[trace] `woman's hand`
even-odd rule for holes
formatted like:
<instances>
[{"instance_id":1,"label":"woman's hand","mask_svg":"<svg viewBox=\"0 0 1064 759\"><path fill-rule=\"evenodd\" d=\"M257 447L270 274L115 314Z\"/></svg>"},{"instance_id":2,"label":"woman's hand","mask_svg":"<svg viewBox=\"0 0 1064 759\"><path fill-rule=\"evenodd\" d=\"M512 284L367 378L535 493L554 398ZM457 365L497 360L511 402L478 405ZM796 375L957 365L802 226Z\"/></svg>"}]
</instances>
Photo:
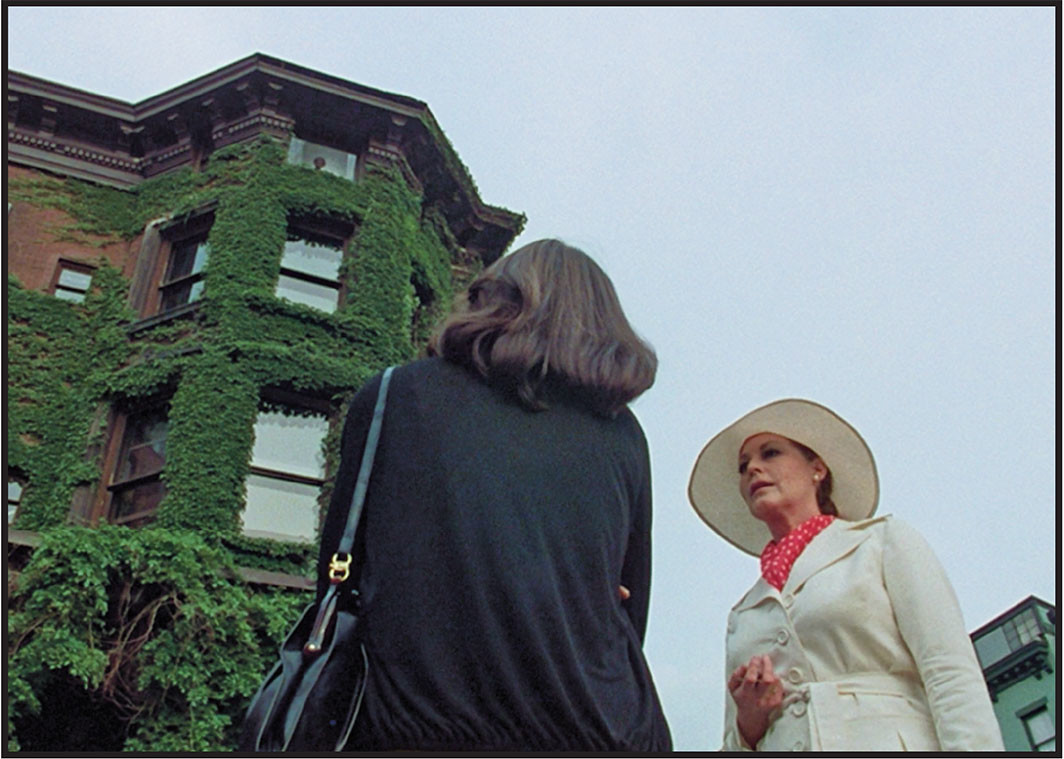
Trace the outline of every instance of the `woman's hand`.
<instances>
[{"instance_id":1,"label":"woman's hand","mask_svg":"<svg viewBox=\"0 0 1064 759\"><path fill-rule=\"evenodd\" d=\"M783 697L783 687L781 681L774 674L770 658L766 655L754 655L747 664L739 666L731 675L728 682L728 688L737 706L737 726L743 738L750 748L755 748L766 732L774 716L773 712L780 707Z\"/></svg>"}]
</instances>

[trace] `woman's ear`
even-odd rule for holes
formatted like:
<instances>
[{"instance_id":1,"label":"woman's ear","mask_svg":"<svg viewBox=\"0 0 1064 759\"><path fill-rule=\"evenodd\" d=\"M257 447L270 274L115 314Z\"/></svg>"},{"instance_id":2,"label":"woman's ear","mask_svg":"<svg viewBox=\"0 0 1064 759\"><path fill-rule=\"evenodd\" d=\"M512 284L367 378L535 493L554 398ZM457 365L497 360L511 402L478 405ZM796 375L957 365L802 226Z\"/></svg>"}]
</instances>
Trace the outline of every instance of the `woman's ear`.
<instances>
[{"instance_id":1,"label":"woman's ear","mask_svg":"<svg viewBox=\"0 0 1064 759\"><path fill-rule=\"evenodd\" d=\"M828 470L823 461L818 456L812 464L815 478L818 482L822 480L826 477Z\"/></svg>"}]
</instances>

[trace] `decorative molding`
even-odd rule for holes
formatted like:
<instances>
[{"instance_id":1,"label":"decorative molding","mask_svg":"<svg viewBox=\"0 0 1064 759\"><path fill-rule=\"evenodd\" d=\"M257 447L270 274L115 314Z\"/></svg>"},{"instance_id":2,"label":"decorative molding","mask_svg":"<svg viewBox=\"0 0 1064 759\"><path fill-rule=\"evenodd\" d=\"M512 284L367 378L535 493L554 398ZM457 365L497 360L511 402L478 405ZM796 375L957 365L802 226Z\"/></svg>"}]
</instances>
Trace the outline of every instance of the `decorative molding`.
<instances>
[{"instance_id":1,"label":"decorative molding","mask_svg":"<svg viewBox=\"0 0 1064 759\"><path fill-rule=\"evenodd\" d=\"M138 171L141 163L141 159L106 154L92 149L73 145L48 137L43 137L16 129L8 129L8 139L10 143L30 146L37 149L60 153L82 160L101 165L109 166L129 171Z\"/></svg>"},{"instance_id":2,"label":"decorative molding","mask_svg":"<svg viewBox=\"0 0 1064 759\"><path fill-rule=\"evenodd\" d=\"M992 665L983 672L985 676L992 699L996 700L998 693L1015 683L1032 677L1040 678L1043 672L1052 674L1053 670L1048 658L1048 645L1044 638L1039 638L1014 651L1003 660Z\"/></svg>"},{"instance_id":3,"label":"decorative molding","mask_svg":"<svg viewBox=\"0 0 1064 759\"><path fill-rule=\"evenodd\" d=\"M46 143L45 147L40 147L36 144L25 144L18 142L9 142L7 158L8 162L88 181L125 189L138 184L143 178L139 171L118 166L112 166L94 162L70 155L56 145L48 146L46 141L41 141Z\"/></svg>"},{"instance_id":4,"label":"decorative molding","mask_svg":"<svg viewBox=\"0 0 1064 759\"><path fill-rule=\"evenodd\" d=\"M417 177L403 154L390 146L385 146L371 141L366 150L366 162L393 167L399 170L410 187L420 194L424 192L423 185Z\"/></svg>"},{"instance_id":5,"label":"decorative molding","mask_svg":"<svg viewBox=\"0 0 1064 759\"><path fill-rule=\"evenodd\" d=\"M231 124L227 124L215 129L212 133L212 139L221 140L235 133L258 126L281 131L290 131L295 125L294 119L262 113L254 115Z\"/></svg>"}]
</instances>

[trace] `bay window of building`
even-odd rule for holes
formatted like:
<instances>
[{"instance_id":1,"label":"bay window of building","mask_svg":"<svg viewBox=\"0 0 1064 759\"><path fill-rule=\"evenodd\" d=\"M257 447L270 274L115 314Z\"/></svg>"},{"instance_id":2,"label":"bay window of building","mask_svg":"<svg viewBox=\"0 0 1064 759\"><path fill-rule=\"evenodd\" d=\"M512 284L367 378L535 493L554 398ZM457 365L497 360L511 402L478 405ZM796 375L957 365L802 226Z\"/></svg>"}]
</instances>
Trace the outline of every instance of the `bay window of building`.
<instances>
[{"instance_id":1,"label":"bay window of building","mask_svg":"<svg viewBox=\"0 0 1064 759\"><path fill-rule=\"evenodd\" d=\"M90 287L94 268L84 263L60 259L57 266L52 286L52 292L56 298L79 303L84 301Z\"/></svg>"},{"instance_id":2,"label":"bay window of building","mask_svg":"<svg viewBox=\"0 0 1064 759\"><path fill-rule=\"evenodd\" d=\"M166 493L166 488L160 477L165 464L168 429L168 408L161 404L118 415L109 457L111 476L107 487L101 516L111 523L135 526L146 524L154 520L155 512Z\"/></svg>"},{"instance_id":3,"label":"bay window of building","mask_svg":"<svg viewBox=\"0 0 1064 759\"><path fill-rule=\"evenodd\" d=\"M1031 642L1041 638L1041 629L1034 609L1028 608L972 641L981 665L985 669Z\"/></svg>"},{"instance_id":4,"label":"bay window of building","mask_svg":"<svg viewBox=\"0 0 1064 759\"><path fill-rule=\"evenodd\" d=\"M288 158L289 163L319 170L339 176L354 181L357 161L356 155L342 150L292 137L289 147Z\"/></svg>"},{"instance_id":5,"label":"bay window of building","mask_svg":"<svg viewBox=\"0 0 1064 759\"><path fill-rule=\"evenodd\" d=\"M282 256L280 273L275 293L277 297L330 313L337 309L341 298L340 266L343 258L345 240L350 233L350 226L317 222L312 226L304 224L290 225Z\"/></svg>"},{"instance_id":6,"label":"bay window of building","mask_svg":"<svg viewBox=\"0 0 1064 759\"><path fill-rule=\"evenodd\" d=\"M323 406L311 408L289 404L270 403L259 411L254 428L254 444L251 455L250 471L246 484L246 505L243 517L243 530L245 535L295 542L313 542L316 538L320 512L319 497L326 473L323 445L328 430L329 420Z\"/></svg>"}]
</instances>

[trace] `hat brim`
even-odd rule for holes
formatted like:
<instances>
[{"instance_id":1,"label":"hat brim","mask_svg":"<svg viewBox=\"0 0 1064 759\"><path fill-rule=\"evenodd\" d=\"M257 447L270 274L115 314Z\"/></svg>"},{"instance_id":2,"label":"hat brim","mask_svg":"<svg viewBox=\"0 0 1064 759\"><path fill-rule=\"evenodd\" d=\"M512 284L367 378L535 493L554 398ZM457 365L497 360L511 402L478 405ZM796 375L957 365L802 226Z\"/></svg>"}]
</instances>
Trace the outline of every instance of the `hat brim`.
<instances>
[{"instance_id":1,"label":"hat brim","mask_svg":"<svg viewBox=\"0 0 1064 759\"><path fill-rule=\"evenodd\" d=\"M878 475L870 448L855 429L831 410L819 404L804 399L783 399L755 409L727 427L709 441L696 459L688 489L689 500L703 521L723 538L745 552L757 556L772 537L767 525L753 516L741 494L738 467L739 448L752 435L767 432L777 434L802 444L816 452L831 471L833 483L832 498L841 519L860 520L872 516L877 508L879 492Z\"/></svg>"}]
</instances>

